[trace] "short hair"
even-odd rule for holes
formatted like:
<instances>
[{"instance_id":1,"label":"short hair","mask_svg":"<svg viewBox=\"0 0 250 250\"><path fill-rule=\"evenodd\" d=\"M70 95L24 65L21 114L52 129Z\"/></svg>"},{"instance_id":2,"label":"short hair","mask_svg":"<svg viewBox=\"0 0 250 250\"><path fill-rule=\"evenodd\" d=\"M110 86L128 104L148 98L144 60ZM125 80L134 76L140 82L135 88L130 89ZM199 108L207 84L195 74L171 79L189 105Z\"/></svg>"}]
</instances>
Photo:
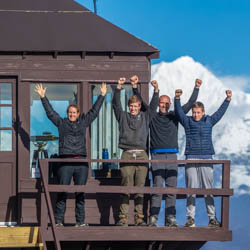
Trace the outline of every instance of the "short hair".
<instances>
[{"instance_id":1,"label":"short hair","mask_svg":"<svg viewBox=\"0 0 250 250\"><path fill-rule=\"evenodd\" d=\"M203 103L201 102L196 102L192 105L192 109L195 108L201 108L203 112L204 110L205 112L205 108Z\"/></svg>"},{"instance_id":2,"label":"short hair","mask_svg":"<svg viewBox=\"0 0 250 250\"><path fill-rule=\"evenodd\" d=\"M67 113L68 113L70 108L72 107L76 109L78 114L79 112L80 114L80 110L78 106L74 104L70 104L67 108Z\"/></svg>"},{"instance_id":3,"label":"short hair","mask_svg":"<svg viewBox=\"0 0 250 250\"><path fill-rule=\"evenodd\" d=\"M132 103L139 103L141 106L141 101L138 96L134 95L130 97L128 101L128 105L130 105Z\"/></svg>"}]
</instances>

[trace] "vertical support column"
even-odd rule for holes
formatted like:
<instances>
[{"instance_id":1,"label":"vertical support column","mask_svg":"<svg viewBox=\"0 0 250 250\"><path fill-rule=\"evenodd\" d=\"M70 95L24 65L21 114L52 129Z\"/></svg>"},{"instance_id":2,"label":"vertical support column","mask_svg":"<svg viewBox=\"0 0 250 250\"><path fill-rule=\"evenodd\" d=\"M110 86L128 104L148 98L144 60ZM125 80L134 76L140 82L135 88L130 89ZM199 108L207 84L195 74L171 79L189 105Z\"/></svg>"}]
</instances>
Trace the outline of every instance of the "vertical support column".
<instances>
[{"instance_id":1,"label":"vertical support column","mask_svg":"<svg viewBox=\"0 0 250 250\"><path fill-rule=\"evenodd\" d=\"M48 220L48 214L47 209L45 196L44 187L42 180L41 178L41 185L40 189L41 197L41 201L40 222L40 234L43 245L44 250L47 250L46 241L47 230ZM40 171L43 166L40 166L41 163L41 165L44 164L39 162Z\"/></svg>"},{"instance_id":2,"label":"vertical support column","mask_svg":"<svg viewBox=\"0 0 250 250\"><path fill-rule=\"evenodd\" d=\"M224 196L222 197L221 208L221 219L222 227L224 230L228 230L229 228L229 196ZM226 161L223 163L222 172L222 188L229 189L230 187L230 161Z\"/></svg>"}]
</instances>

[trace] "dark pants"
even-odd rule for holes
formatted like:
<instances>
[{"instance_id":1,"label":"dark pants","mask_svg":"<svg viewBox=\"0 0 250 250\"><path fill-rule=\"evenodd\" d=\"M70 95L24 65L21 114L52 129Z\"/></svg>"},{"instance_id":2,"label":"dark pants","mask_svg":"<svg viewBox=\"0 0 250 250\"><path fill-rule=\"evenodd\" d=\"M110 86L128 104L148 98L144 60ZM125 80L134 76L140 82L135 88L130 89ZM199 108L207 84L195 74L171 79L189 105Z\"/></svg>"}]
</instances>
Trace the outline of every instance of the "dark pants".
<instances>
[{"instance_id":1,"label":"dark pants","mask_svg":"<svg viewBox=\"0 0 250 250\"><path fill-rule=\"evenodd\" d=\"M152 167L153 185L155 187L162 187L165 180L165 186L168 187L176 187L177 185L177 175L178 171L176 163L152 163ZM176 215L176 195L170 194L166 194L165 215L166 216L171 216L175 217ZM156 216L158 219L158 215L160 211L162 196L161 194L153 194L151 198L151 213L150 211L151 216ZM176 160L177 158L176 154L175 153L169 154L170 153L157 154L153 153L152 156L152 160Z\"/></svg>"},{"instance_id":2,"label":"dark pants","mask_svg":"<svg viewBox=\"0 0 250 250\"><path fill-rule=\"evenodd\" d=\"M73 177L74 185L85 185L87 181L88 175L88 167L87 163L64 163L58 168L57 173L57 175L58 183L64 185L70 185L72 177ZM55 219L56 223L63 223L64 221L64 216L66 209L66 205L67 193L63 192L58 194L55 211ZM80 192L81 193L75 193L76 198L75 207L75 212L76 222L83 223L84 223L85 217L85 210L84 203L85 205L84 197L84 193Z\"/></svg>"}]
</instances>

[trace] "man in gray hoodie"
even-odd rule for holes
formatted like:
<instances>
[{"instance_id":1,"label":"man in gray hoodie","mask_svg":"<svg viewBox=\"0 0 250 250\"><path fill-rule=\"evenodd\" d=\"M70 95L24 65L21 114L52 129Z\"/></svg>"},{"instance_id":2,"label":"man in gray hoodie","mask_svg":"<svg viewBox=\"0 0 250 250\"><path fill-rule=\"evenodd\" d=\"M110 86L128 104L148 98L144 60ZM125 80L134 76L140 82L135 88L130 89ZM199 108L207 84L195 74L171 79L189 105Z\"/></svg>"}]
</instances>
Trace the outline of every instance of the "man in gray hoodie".
<instances>
[{"instance_id":1,"label":"man in gray hoodie","mask_svg":"<svg viewBox=\"0 0 250 250\"><path fill-rule=\"evenodd\" d=\"M120 93L122 89L122 85L126 82L126 78L123 77L118 80L117 88L115 90L113 100L113 107L116 118L119 124L119 148L124 149L121 158L123 160L148 160L148 156L146 152L147 148L147 139L149 131L149 124L152 117L152 113L156 110L159 102L158 84L154 81L152 83L155 91L148 109L143 112L141 110L141 100L135 95L131 96L128 102L129 112L123 111L120 99ZM124 186L131 186L144 187L146 178L148 171L148 164L129 163L120 164L121 178L122 178L121 185ZM122 226L128 226L129 197L130 198L129 194L122 194L121 197L120 213L117 225ZM136 194L134 199L135 205L135 215L134 219L135 225L139 226L146 225L143 219L144 218L143 211L143 194ZM134 89L136 87L139 80L137 76L129 78Z\"/></svg>"}]
</instances>

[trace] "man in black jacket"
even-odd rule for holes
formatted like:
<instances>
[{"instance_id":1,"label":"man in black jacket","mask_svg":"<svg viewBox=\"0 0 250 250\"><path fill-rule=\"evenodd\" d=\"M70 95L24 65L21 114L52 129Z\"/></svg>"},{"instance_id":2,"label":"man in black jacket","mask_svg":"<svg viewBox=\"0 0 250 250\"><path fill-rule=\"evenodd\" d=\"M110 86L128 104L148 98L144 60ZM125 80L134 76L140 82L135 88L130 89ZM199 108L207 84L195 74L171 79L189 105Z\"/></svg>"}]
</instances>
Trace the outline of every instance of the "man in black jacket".
<instances>
[{"instance_id":1,"label":"man in black jacket","mask_svg":"<svg viewBox=\"0 0 250 250\"><path fill-rule=\"evenodd\" d=\"M177 160L178 146L178 121L174 111L169 111L171 104L170 96L162 95L159 102L159 112L156 111L150 123L150 147L152 160ZM178 168L176 163L153 163L152 165L153 187L162 187L165 180L166 187L177 187L177 178ZM177 227L178 225L176 221L176 195L168 194L166 195L165 212L165 225L171 227ZM160 210L162 198L162 194L153 194L151 200L150 217L149 226L157 226L158 217ZM195 87L189 100L183 107L184 112L187 113L192 107L193 103L197 100L198 94L202 81L196 78ZM138 89L134 88L134 94L138 95L141 99ZM142 103L142 109L147 106L143 101Z\"/></svg>"},{"instance_id":2,"label":"man in black jacket","mask_svg":"<svg viewBox=\"0 0 250 250\"><path fill-rule=\"evenodd\" d=\"M47 116L58 129L59 133L59 158L86 158L86 129L94 120L97 116L102 105L107 91L106 83L102 83L101 88L100 86L101 93L91 110L86 114L80 114L78 106L73 104L69 105L67 109L67 118L61 118L58 113L54 111L46 96L46 89L40 84L36 84L35 90L40 96L43 106L46 112ZM85 185L88 177L88 163L74 163L66 162L61 164L57 172L57 177L59 184L69 185L73 176L74 185ZM59 193L56 204L55 213L56 226L63 226L66 206L67 193ZM76 193L76 206L75 210L76 222L76 226L86 226L85 220L84 193Z\"/></svg>"}]
</instances>

